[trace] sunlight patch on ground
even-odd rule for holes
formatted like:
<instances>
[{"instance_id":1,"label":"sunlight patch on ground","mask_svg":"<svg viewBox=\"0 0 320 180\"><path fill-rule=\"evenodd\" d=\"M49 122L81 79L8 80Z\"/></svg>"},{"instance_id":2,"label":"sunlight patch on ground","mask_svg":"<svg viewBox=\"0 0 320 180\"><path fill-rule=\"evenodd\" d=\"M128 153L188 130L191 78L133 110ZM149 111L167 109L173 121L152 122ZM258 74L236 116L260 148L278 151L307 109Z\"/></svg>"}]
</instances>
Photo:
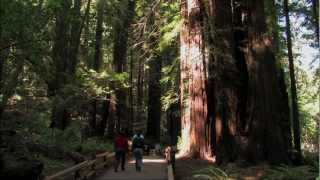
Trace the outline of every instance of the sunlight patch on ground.
<instances>
[{"instance_id":1,"label":"sunlight patch on ground","mask_svg":"<svg viewBox=\"0 0 320 180\"><path fill-rule=\"evenodd\" d=\"M166 163L166 160L164 159L156 159L144 158L143 161L143 163ZM135 162L135 160L133 159L128 162L130 164L134 164Z\"/></svg>"}]
</instances>

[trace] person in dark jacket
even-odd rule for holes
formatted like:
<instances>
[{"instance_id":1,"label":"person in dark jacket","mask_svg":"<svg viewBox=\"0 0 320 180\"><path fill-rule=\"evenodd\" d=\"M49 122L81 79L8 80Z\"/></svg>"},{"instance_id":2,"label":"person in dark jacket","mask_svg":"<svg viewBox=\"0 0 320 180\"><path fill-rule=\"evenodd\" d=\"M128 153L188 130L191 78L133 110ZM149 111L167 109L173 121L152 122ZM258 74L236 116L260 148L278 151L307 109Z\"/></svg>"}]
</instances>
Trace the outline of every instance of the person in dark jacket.
<instances>
[{"instance_id":1,"label":"person in dark jacket","mask_svg":"<svg viewBox=\"0 0 320 180\"><path fill-rule=\"evenodd\" d=\"M140 172L142 168L143 151L144 147L144 138L142 134L140 133L138 133L134 135L132 141L132 146L133 154L135 158L135 161L136 171L138 171Z\"/></svg>"},{"instance_id":2,"label":"person in dark jacket","mask_svg":"<svg viewBox=\"0 0 320 180\"><path fill-rule=\"evenodd\" d=\"M116 160L115 167L115 172L119 171L118 170L119 165L121 162L121 170L124 171L125 169L126 151L127 153L128 147L128 140L125 135L124 133L120 132L116 137L114 141L115 156Z\"/></svg>"}]
</instances>

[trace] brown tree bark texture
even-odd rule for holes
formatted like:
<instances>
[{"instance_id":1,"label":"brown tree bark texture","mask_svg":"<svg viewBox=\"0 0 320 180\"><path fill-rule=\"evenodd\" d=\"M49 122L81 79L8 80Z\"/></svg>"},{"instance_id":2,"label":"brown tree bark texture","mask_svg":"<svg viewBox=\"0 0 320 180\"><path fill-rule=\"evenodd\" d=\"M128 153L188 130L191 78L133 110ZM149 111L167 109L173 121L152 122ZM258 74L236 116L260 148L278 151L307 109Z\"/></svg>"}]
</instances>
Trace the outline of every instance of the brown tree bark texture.
<instances>
[{"instance_id":1,"label":"brown tree bark texture","mask_svg":"<svg viewBox=\"0 0 320 180\"><path fill-rule=\"evenodd\" d=\"M181 132L183 147L181 153L193 157L207 158L210 150L207 145L206 140L206 133L205 124L207 117L207 97L205 89L206 74L205 69L205 60L203 48L203 38L201 26L201 21L202 21L200 9L200 2L197 0L187 0L182 2L182 11L183 23L180 36L181 50L181 62L180 66L181 70L181 113L182 127Z\"/></svg>"}]
</instances>

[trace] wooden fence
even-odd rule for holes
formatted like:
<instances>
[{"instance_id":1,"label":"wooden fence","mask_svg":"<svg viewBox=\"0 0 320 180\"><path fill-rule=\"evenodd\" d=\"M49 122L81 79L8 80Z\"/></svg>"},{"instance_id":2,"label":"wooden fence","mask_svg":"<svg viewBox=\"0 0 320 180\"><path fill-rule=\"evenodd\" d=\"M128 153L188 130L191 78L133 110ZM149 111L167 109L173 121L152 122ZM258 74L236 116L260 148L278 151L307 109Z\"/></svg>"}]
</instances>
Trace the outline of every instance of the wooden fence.
<instances>
[{"instance_id":1,"label":"wooden fence","mask_svg":"<svg viewBox=\"0 0 320 180\"><path fill-rule=\"evenodd\" d=\"M95 175L99 169L105 168L112 164L114 153L104 152L106 153L99 154L94 157L94 159L85 161L75 165L69 168L52 175L45 177L44 180L82 180L89 179Z\"/></svg>"}]
</instances>

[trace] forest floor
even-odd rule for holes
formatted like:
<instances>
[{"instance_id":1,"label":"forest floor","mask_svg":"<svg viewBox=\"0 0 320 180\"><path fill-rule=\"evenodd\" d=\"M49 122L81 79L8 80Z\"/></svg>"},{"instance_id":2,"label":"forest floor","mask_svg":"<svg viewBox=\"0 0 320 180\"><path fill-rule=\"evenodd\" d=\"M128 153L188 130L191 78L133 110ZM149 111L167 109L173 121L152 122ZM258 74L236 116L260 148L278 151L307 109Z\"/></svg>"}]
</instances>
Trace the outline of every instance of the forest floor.
<instances>
[{"instance_id":1,"label":"forest floor","mask_svg":"<svg viewBox=\"0 0 320 180\"><path fill-rule=\"evenodd\" d=\"M276 177L275 179L299 179L303 176L305 180L313 179L317 176L318 172L312 172L311 167L309 166L301 166L295 167L283 166L283 169L279 168L283 171L274 171L275 167L271 166L266 163L261 163L257 165L247 166L242 166L238 164L234 163L229 163L228 165L220 166L215 165L211 162L203 160L189 159L176 159L175 180L203 180L209 178L201 178L193 176L196 174L220 174L216 169L221 170L227 174L228 178L226 179L235 180L252 180L273 179ZM207 168L212 168L206 172L208 173L196 173L202 171Z\"/></svg>"}]
</instances>

